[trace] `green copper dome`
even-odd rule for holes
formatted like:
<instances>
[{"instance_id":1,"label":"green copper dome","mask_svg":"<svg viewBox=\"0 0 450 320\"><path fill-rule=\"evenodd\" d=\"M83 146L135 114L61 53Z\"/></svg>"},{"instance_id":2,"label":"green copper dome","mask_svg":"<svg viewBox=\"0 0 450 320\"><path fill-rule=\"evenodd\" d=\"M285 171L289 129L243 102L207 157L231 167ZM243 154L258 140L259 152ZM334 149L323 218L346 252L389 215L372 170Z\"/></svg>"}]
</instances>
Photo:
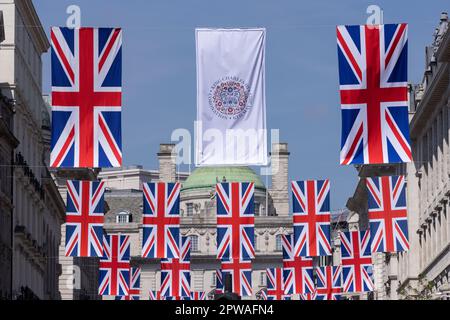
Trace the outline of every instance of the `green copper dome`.
<instances>
[{"instance_id":1,"label":"green copper dome","mask_svg":"<svg viewBox=\"0 0 450 320\"><path fill-rule=\"evenodd\" d=\"M209 188L213 187L225 177L227 182L255 182L255 188L261 189L265 189L265 187L259 176L249 167L202 167L195 169L183 184L182 190L205 188Z\"/></svg>"}]
</instances>

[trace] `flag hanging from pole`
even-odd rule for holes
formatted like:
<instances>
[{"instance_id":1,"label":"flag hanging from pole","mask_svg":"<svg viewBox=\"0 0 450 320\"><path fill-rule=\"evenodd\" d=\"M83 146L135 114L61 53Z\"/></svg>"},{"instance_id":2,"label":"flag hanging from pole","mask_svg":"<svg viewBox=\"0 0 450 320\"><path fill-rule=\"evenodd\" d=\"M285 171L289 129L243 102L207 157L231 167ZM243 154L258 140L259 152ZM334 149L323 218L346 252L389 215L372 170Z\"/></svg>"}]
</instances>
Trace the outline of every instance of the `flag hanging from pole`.
<instances>
[{"instance_id":1,"label":"flag hanging from pole","mask_svg":"<svg viewBox=\"0 0 450 320\"><path fill-rule=\"evenodd\" d=\"M295 256L294 253L293 243L294 239L292 234L286 235L283 234L281 238L283 255L283 272L284 290L286 295L301 294L313 292L314 288L313 259L309 257Z\"/></svg>"},{"instance_id":2,"label":"flag hanging from pole","mask_svg":"<svg viewBox=\"0 0 450 320\"><path fill-rule=\"evenodd\" d=\"M310 180L306 181L292 181L293 207L294 251L294 256L310 257L331 255L332 250L330 236L331 238L330 221L331 217L330 212L330 184L329 180Z\"/></svg>"},{"instance_id":3,"label":"flag hanging from pole","mask_svg":"<svg viewBox=\"0 0 450 320\"><path fill-rule=\"evenodd\" d=\"M254 239L254 183L236 182L231 182L227 183L220 183L216 185L217 205L217 258L221 260L238 259L245 261L255 258Z\"/></svg>"},{"instance_id":4,"label":"flag hanging from pole","mask_svg":"<svg viewBox=\"0 0 450 320\"><path fill-rule=\"evenodd\" d=\"M53 27L51 31L52 103L52 123L51 156L50 167L120 167L122 163L121 129L122 79L122 30L118 28L65 28Z\"/></svg>"},{"instance_id":5,"label":"flag hanging from pole","mask_svg":"<svg viewBox=\"0 0 450 320\"><path fill-rule=\"evenodd\" d=\"M161 284L160 288L161 294L166 297L190 297L190 283L191 281L190 268L191 237L180 237L179 250L179 258L161 259Z\"/></svg>"},{"instance_id":6,"label":"flag hanging from pole","mask_svg":"<svg viewBox=\"0 0 450 320\"><path fill-rule=\"evenodd\" d=\"M197 106L196 149L195 162L197 166L220 165L267 165L267 148L265 90L265 29L196 29L197 92Z\"/></svg>"},{"instance_id":7,"label":"flag hanging from pole","mask_svg":"<svg viewBox=\"0 0 450 320\"><path fill-rule=\"evenodd\" d=\"M103 236L103 250L104 254L99 263L99 295L104 295L125 296L129 295L130 259L130 240L129 236L117 234Z\"/></svg>"},{"instance_id":8,"label":"flag hanging from pole","mask_svg":"<svg viewBox=\"0 0 450 320\"><path fill-rule=\"evenodd\" d=\"M385 176L381 177L365 178L368 192L368 211L371 241L371 252L400 252L409 250L408 229L406 197L406 182L404 176Z\"/></svg>"},{"instance_id":9,"label":"flag hanging from pole","mask_svg":"<svg viewBox=\"0 0 450 320\"><path fill-rule=\"evenodd\" d=\"M410 162L412 158L410 145L408 111L407 66L407 24L387 24L374 26L337 26L337 35L342 124L342 133L340 161L342 165L397 163Z\"/></svg>"},{"instance_id":10,"label":"flag hanging from pole","mask_svg":"<svg viewBox=\"0 0 450 320\"><path fill-rule=\"evenodd\" d=\"M65 255L75 257L103 257L103 243L104 201L104 190L105 192L104 182L90 181L81 181L67 180L67 187L66 224L66 236Z\"/></svg>"},{"instance_id":11,"label":"flag hanging from pole","mask_svg":"<svg viewBox=\"0 0 450 320\"><path fill-rule=\"evenodd\" d=\"M356 231L340 232L341 250L342 280L342 289L344 293L369 292L374 290L373 273L373 268L371 250L370 231Z\"/></svg>"},{"instance_id":12,"label":"flag hanging from pole","mask_svg":"<svg viewBox=\"0 0 450 320\"><path fill-rule=\"evenodd\" d=\"M122 296L117 296L116 295L115 300L140 300L140 284L141 268L137 267L131 267L130 269L129 278L130 276L130 281L128 295Z\"/></svg>"},{"instance_id":13,"label":"flag hanging from pole","mask_svg":"<svg viewBox=\"0 0 450 320\"><path fill-rule=\"evenodd\" d=\"M181 184L176 183L155 182L157 183L143 183L143 201L144 205L143 210L143 234L142 257L147 258L179 258L179 244L180 240L179 227L180 222L179 207L179 199Z\"/></svg>"}]
</instances>

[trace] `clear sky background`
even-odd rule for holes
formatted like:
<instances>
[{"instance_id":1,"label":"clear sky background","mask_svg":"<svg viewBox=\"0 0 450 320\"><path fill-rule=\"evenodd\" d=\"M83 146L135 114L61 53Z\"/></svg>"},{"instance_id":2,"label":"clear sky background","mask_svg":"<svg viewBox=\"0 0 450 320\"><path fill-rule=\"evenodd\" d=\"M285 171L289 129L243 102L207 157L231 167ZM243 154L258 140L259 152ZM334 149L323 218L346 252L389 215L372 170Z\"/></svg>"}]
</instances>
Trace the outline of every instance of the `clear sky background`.
<instances>
[{"instance_id":1,"label":"clear sky background","mask_svg":"<svg viewBox=\"0 0 450 320\"><path fill-rule=\"evenodd\" d=\"M66 7L74 3L82 8L82 26L110 27L122 27L124 31L123 54L123 156L125 165L141 164L150 169L157 168L157 154L160 143L169 142L172 130L176 128L186 128L193 131L193 123L196 117L196 84L194 28L199 27L263 27L267 29L266 64L267 128L279 128L281 142L287 142L291 153L289 171L290 179L298 180L324 178L331 178L331 209L343 208L348 198L352 195L357 182L357 176L355 168L339 166L340 130L341 126L338 87L337 56L335 26L342 24L364 24L367 18L366 9L369 4L378 4L384 9L384 23L409 22L409 80L415 84L421 81L424 69L424 48L431 43L433 32L439 21L440 13L450 9L449 0L411 1L382 1L374 2L359 0L300 1L296 0L149 0L33 0L47 33L51 26L64 26L67 18ZM44 58L44 92L51 92L49 53Z\"/></svg>"}]
</instances>

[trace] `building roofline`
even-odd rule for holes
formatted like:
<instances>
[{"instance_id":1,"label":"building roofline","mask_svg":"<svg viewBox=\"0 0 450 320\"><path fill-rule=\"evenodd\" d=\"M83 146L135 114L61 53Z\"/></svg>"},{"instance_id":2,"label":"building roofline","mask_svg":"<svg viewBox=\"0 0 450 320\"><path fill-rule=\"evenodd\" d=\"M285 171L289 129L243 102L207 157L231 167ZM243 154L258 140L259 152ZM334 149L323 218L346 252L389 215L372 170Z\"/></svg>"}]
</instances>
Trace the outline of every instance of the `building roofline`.
<instances>
[{"instance_id":1,"label":"building roofline","mask_svg":"<svg viewBox=\"0 0 450 320\"><path fill-rule=\"evenodd\" d=\"M47 52L50 47L50 43L45 32L40 19L33 4L32 0L22 0L20 1L15 1L16 6L21 12L28 21L29 19L30 32L34 34L37 41L36 45L38 49L41 53Z\"/></svg>"}]
</instances>

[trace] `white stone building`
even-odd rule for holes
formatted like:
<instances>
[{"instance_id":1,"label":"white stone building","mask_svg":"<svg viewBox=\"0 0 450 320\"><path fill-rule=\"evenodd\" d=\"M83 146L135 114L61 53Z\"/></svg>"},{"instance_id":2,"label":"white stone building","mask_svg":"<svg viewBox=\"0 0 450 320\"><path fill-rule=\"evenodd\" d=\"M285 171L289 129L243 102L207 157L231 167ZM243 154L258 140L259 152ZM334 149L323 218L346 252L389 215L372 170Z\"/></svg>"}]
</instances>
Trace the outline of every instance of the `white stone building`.
<instances>
[{"instance_id":1,"label":"white stone building","mask_svg":"<svg viewBox=\"0 0 450 320\"><path fill-rule=\"evenodd\" d=\"M373 258L375 266L375 278L376 290L373 296L377 299L450 299L450 217L448 216L450 191L450 77L450 39L448 13L442 13L440 22L435 31L432 45L426 47L425 68L422 84L410 87L410 129L413 158L413 162L405 165L363 166L357 168L361 179L352 198L348 201L348 208L358 215L361 228L367 227L367 196L364 184L364 177L386 175L406 175L407 185L408 229L411 250L405 253L395 254L375 254Z\"/></svg>"},{"instance_id":2,"label":"white stone building","mask_svg":"<svg viewBox=\"0 0 450 320\"><path fill-rule=\"evenodd\" d=\"M12 299L59 299L58 280L60 269L58 258L58 248L61 236L60 227L64 219L64 204L52 179L47 168L50 139L49 114L42 97L42 66L41 55L49 50L49 43L31 0L2 0L0 4L0 9L3 13L5 32L5 39L0 45L0 88L3 94L14 101L15 110L13 132L19 143L15 153L14 162L12 196L13 194L13 213L11 230L14 234L12 241L13 270L12 275Z\"/></svg>"}]
</instances>

